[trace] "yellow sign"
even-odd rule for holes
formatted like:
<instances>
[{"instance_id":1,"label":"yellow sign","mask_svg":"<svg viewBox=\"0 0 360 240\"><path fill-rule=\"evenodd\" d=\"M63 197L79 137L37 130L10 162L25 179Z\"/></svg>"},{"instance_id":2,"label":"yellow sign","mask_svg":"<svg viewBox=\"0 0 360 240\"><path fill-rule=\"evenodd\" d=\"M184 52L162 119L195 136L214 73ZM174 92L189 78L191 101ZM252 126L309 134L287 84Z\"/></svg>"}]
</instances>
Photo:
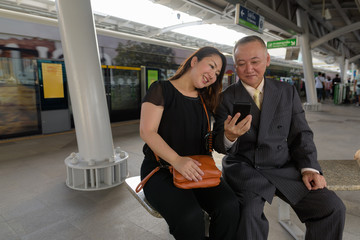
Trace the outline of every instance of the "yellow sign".
<instances>
[{"instance_id":1,"label":"yellow sign","mask_svg":"<svg viewBox=\"0 0 360 240\"><path fill-rule=\"evenodd\" d=\"M43 82L44 96L45 99L50 98L64 98L63 74L62 71L62 64L48 63L42 63Z\"/></svg>"}]
</instances>

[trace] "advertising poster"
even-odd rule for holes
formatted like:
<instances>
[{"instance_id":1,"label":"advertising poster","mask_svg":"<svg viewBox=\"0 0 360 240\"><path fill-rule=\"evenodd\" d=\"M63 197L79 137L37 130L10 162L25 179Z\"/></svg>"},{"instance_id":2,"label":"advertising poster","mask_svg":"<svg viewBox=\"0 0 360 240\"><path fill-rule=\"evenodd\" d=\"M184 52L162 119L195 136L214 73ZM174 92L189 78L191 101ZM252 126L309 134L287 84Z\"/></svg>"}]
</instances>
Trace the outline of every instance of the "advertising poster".
<instances>
[{"instance_id":1,"label":"advertising poster","mask_svg":"<svg viewBox=\"0 0 360 240\"><path fill-rule=\"evenodd\" d=\"M159 72L158 70L154 70L148 69L147 72L147 90L151 85L152 83L158 80L159 80Z\"/></svg>"},{"instance_id":2,"label":"advertising poster","mask_svg":"<svg viewBox=\"0 0 360 240\"><path fill-rule=\"evenodd\" d=\"M64 98L63 73L62 75L62 64L50 63L42 63L43 78L44 92L44 97L45 99L50 98Z\"/></svg>"}]
</instances>

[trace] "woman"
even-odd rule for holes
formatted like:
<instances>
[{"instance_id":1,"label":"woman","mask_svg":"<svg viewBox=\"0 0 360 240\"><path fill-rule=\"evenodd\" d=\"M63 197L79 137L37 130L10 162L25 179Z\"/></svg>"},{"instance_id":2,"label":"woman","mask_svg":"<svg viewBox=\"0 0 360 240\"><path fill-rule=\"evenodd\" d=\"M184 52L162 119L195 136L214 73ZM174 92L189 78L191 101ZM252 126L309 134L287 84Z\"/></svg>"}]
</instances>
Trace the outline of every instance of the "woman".
<instances>
[{"instance_id":1,"label":"woman","mask_svg":"<svg viewBox=\"0 0 360 240\"><path fill-rule=\"evenodd\" d=\"M226 57L215 48L211 47L203 47L186 59L175 74L169 81L159 81L152 84L142 103L140 122L140 136L145 142L143 150L145 157L141 169L141 177L142 179L160 164L156 160L154 154L158 155L163 163L171 165L186 178L193 181L201 181L203 173L197 161L183 156L202 154L207 154L205 136L207 132L207 119L199 95L202 96L209 112L213 112L219 101L218 97L222 89L222 80L226 65ZM239 217L239 209L238 202L233 192L223 181L217 187L185 190L175 187L173 183L172 176L168 169L162 168L151 177L144 187L145 196L151 205L162 215L169 225L170 232L176 239L195 240L205 239L203 209L211 216L209 235L211 239L234 239Z\"/></svg>"}]
</instances>

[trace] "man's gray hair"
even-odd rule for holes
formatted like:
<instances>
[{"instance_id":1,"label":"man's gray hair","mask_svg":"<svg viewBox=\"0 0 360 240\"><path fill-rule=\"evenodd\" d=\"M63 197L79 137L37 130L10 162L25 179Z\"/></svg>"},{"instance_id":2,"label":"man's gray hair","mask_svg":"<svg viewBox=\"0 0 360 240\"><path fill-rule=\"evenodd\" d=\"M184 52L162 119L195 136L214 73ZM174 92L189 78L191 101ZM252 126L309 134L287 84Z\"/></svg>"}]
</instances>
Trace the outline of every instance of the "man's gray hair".
<instances>
[{"instance_id":1,"label":"man's gray hair","mask_svg":"<svg viewBox=\"0 0 360 240\"><path fill-rule=\"evenodd\" d=\"M235 52L238 46L246 44L250 42L259 42L264 48L267 52L267 48L265 43L262 38L259 37L255 35L252 35L244 37L237 41L233 49L233 59L235 63Z\"/></svg>"}]
</instances>

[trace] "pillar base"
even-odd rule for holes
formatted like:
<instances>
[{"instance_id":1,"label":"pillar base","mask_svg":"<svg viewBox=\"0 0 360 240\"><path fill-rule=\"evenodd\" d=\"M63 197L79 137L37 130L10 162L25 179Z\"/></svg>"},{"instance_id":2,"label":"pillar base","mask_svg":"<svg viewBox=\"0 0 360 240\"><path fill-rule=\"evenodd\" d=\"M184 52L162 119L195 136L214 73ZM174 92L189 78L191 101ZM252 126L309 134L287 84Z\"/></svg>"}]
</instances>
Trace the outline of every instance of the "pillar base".
<instances>
[{"instance_id":1,"label":"pillar base","mask_svg":"<svg viewBox=\"0 0 360 240\"><path fill-rule=\"evenodd\" d=\"M308 103L307 102L303 104L303 107L305 111L321 111L321 103L316 103L314 104Z\"/></svg>"},{"instance_id":2,"label":"pillar base","mask_svg":"<svg viewBox=\"0 0 360 240\"><path fill-rule=\"evenodd\" d=\"M88 191L102 190L116 186L124 182L124 181L128 175L128 168L127 164L128 154L124 151L119 151L117 149L115 157L104 161L86 161L81 159L78 153L71 153L70 156L65 159L67 174L66 185L70 188L77 190Z\"/></svg>"}]
</instances>

